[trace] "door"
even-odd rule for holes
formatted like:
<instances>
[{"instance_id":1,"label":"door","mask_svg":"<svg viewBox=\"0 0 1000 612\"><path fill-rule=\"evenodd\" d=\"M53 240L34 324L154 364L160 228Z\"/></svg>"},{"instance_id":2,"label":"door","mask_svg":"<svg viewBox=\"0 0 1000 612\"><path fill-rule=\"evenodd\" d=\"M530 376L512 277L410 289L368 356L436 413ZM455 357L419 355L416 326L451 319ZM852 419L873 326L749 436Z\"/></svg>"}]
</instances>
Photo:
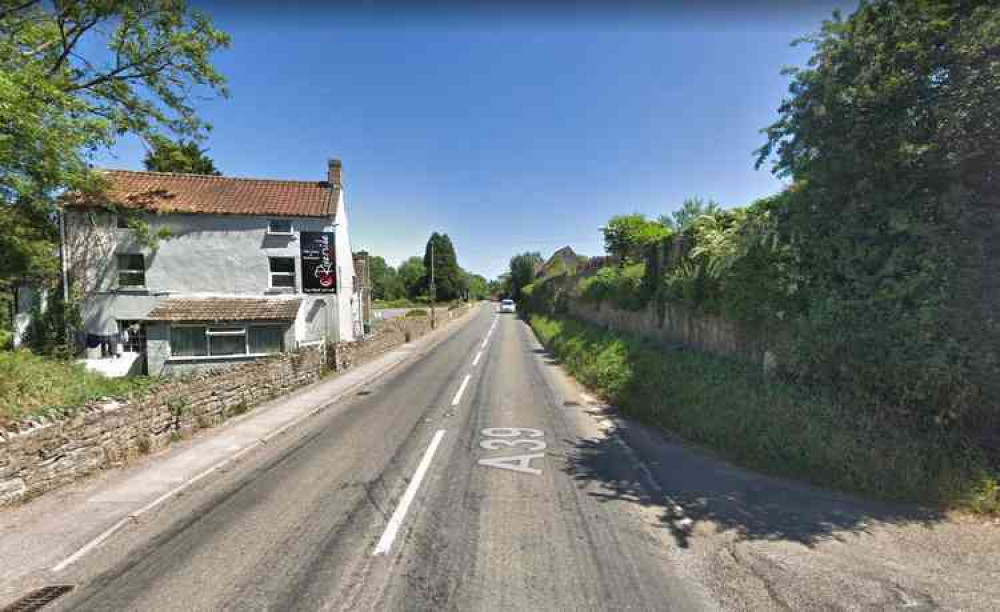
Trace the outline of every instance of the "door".
<instances>
[{"instance_id":1,"label":"door","mask_svg":"<svg viewBox=\"0 0 1000 612\"><path fill-rule=\"evenodd\" d=\"M145 323L140 321L119 320L118 323L119 334L124 352L138 353L140 362L140 370L142 374L147 374L146 346L147 340L147 336Z\"/></svg>"}]
</instances>

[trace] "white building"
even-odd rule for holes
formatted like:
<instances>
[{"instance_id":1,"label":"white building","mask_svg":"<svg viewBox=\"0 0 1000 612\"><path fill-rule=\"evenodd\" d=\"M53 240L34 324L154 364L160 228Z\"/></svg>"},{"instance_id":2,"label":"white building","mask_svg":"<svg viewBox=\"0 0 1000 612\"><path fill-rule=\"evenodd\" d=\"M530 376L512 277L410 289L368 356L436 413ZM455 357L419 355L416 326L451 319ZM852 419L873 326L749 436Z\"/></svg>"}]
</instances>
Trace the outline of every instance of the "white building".
<instances>
[{"instance_id":1,"label":"white building","mask_svg":"<svg viewBox=\"0 0 1000 612\"><path fill-rule=\"evenodd\" d=\"M127 330L126 351L144 354L149 374L158 375L243 361L321 341L351 341L361 334L361 303L358 297L339 159L329 161L326 181L268 180L180 174L110 170L102 173L111 183L106 200L78 198L68 202L65 214L65 248L70 289L81 298L83 326L89 344L120 341ZM146 222L152 234L167 233L151 247L129 224L136 216Z\"/></svg>"}]
</instances>

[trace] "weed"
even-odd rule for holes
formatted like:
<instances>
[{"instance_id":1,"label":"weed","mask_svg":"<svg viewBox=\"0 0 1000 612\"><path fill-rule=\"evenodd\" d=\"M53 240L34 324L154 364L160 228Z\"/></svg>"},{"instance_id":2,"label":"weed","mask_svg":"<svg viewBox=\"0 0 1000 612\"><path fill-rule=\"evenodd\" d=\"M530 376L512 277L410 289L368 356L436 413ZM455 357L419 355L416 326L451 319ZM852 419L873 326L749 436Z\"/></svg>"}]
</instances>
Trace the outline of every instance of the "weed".
<instances>
[{"instance_id":1,"label":"weed","mask_svg":"<svg viewBox=\"0 0 1000 612\"><path fill-rule=\"evenodd\" d=\"M712 448L732 460L766 471L840 489L892 500L921 502L989 513L1000 513L1000 490L996 475L982 453L955 434L918 428L838 404L829 389L788 383L766 377L758 368L732 360L655 343L571 320L533 316L530 323L542 342L559 358L566 368L584 384L595 389L625 413Z\"/></svg>"},{"instance_id":2,"label":"weed","mask_svg":"<svg viewBox=\"0 0 1000 612\"><path fill-rule=\"evenodd\" d=\"M69 414L90 400L105 396L116 397L138 396L149 392L158 382L154 379L146 377L108 378L85 370L83 366L77 363L38 356L27 350L18 350L8 352L0 351L0 423L13 421L33 414Z\"/></svg>"},{"instance_id":3,"label":"weed","mask_svg":"<svg viewBox=\"0 0 1000 612\"><path fill-rule=\"evenodd\" d=\"M173 397L167 400L166 404L173 416L179 418L189 414L190 410L189 404L187 398L181 397Z\"/></svg>"}]
</instances>

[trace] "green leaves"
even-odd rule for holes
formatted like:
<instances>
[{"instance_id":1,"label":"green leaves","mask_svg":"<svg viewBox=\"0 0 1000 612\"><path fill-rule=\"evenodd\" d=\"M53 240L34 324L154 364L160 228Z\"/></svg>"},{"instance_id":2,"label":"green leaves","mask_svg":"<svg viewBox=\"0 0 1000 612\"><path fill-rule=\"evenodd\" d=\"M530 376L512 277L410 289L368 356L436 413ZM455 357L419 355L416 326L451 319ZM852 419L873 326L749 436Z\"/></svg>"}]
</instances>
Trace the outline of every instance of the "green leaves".
<instances>
[{"instance_id":1,"label":"green leaves","mask_svg":"<svg viewBox=\"0 0 1000 612\"><path fill-rule=\"evenodd\" d=\"M229 44L228 36L214 27L206 16L190 10L182 0L73 0L51 3L0 0L0 207L22 211L0 215L32 223L31 240L8 241L4 250L32 271L51 267L34 254L52 248L52 217L58 196L66 191L96 191L101 183L87 165L96 151L109 147L124 134L135 134L151 142L169 133L197 140L208 127L197 117L195 101L209 94L226 95L225 80L210 63L211 54ZM21 275L17 270L4 269L2 275Z\"/></svg>"},{"instance_id":2,"label":"green leaves","mask_svg":"<svg viewBox=\"0 0 1000 612\"><path fill-rule=\"evenodd\" d=\"M647 220L644 215L636 213L628 215L619 215L611 218L602 231L604 235L605 248L608 253L623 262L635 263L641 261L647 248L670 235L671 230L660 222Z\"/></svg>"},{"instance_id":3,"label":"green leaves","mask_svg":"<svg viewBox=\"0 0 1000 612\"><path fill-rule=\"evenodd\" d=\"M432 258L435 287L435 299L445 301L463 298L466 289L464 272L458 265L455 250L448 235L434 232L428 240L423 261L425 275L421 284L429 293L430 289Z\"/></svg>"},{"instance_id":4,"label":"green leaves","mask_svg":"<svg viewBox=\"0 0 1000 612\"><path fill-rule=\"evenodd\" d=\"M153 146L146 156L143 163L147 171L182 173L217 176L222 174L216 169L213 161L206 154L207 149L203 149L194 141L182 141L174 142L162 137L154 137L152 140Z\"/></svg>"},{"instance_id":5,"label":"green leaves","mask_svg":"<svg viewBox=\"0 0 1000 612\"><path fill-rule=\"evenodd\" d=\"M521 300L521 293L523 288L533 282L538 267L542 264L543 260L539 252L526 252L516 255L511 258L509 266L510 273L509 282L510 297L516 301Z\"/></svg>"},{"instance_id":6,"label":"green leaves","mask_svg":"<svg viewBox=\"0 0 1000 612\"><path fill-rule=\"evenodd\" d=\"M996 190L993 174L1000 163L1000 10L996 3L901 2L879 1L862 4L850 18L825 23L821 32L811 40L816 50L808 68L797 71L776 122L766 129L767 141L758 152L758 166L770 160L776 173L796 180L781 211L780 229L792 248L788 272L807 307L797 319L791 355L801 376L830 381L860 404L903 407L924 423L942 422L940 414L999 416L977 392L989 378L987 364L996 363L997 329L983 314L998 307L983 302L984 284L997 268L982 264L982 253L997 230L982 213Z\"/></svg>"}]
</instances>

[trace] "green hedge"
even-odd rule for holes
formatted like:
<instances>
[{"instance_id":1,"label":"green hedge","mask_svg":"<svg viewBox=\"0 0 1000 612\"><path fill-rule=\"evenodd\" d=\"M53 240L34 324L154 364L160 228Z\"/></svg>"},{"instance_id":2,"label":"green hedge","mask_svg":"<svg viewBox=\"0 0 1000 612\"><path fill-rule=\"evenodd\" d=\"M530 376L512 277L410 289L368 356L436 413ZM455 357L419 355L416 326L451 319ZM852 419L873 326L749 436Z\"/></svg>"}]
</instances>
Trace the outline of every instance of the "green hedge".
<instances>
[{"instance_id":1,"label":"green hedge","mask_svg":"<svg viewBox=\"0 0 1000 612\"><path fill-rule=\"evenodd\" d=\"M576 320L531 316L532 329L572 374L629 415L678 434L687 439L711 447L728 458L757 469L847 491L862 493L882 498L964 508L982 512L1000 512L996 473L976 448L952 433L913 429L839 406L825 389L790 384L765 377L758 368L722 358L655 344L627 335L616 334Z\"/></svg>"}]
</instances>

